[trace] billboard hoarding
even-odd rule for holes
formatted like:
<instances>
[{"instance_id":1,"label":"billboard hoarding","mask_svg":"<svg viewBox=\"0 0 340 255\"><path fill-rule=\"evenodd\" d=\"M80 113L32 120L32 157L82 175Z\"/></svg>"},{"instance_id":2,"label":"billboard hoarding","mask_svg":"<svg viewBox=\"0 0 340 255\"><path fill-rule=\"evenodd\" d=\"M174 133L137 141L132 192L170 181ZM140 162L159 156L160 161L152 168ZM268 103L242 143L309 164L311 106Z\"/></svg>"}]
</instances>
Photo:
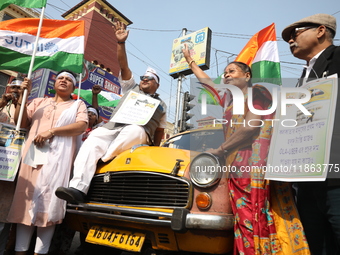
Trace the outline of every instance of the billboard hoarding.
<instances>
[{"instance_id":1,"label":"billboard hoarding","mask_svg":"<svg viewBox=\"0 0 340 255\"><path fill-rule=\"evenodd\" d=\"M186 75L193 74L187 63L184 57L182 50L186 43L190 51L191 56L198 66L203 70L208 70L210 63L211 35L211 30L207 27L187 35L177 38L173 41L171 58L170 62L170 66L169 75L174 78L178 78L180 74Z\"/></svg>"}]
</instances>

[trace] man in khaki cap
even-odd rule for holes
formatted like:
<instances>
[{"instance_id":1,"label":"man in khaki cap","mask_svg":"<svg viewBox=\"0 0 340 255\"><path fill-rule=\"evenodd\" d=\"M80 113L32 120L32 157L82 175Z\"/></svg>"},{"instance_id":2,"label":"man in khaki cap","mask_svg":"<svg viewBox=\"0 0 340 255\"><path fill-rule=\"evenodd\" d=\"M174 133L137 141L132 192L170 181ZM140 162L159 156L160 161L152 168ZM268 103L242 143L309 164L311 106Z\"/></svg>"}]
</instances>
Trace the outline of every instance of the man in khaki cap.
<instances>
[{"instance_id":1,"label":"man in khaki cap","mask_svg":"<svg viewBox=\"0 0 340 255\"><path fill-rule=\"evenodd\" d=\"M297 201L299 212L305 231L311 252L316 255L327 254L340 254L340 148L340 89L338 89L338 93L333 133L332 136L329 166L327 178L324 182L302 182L298 183ZM304 82L334 74L340 75L340 46L333 46L333 41L336 31L336 18L327 14L316 14L311 16L304 18L286 27L282 32L282 38L289 43L290 49L293 55L298 58L306 61L306 65L298 85L301 86Z\"/></svg>"}]
</instances>

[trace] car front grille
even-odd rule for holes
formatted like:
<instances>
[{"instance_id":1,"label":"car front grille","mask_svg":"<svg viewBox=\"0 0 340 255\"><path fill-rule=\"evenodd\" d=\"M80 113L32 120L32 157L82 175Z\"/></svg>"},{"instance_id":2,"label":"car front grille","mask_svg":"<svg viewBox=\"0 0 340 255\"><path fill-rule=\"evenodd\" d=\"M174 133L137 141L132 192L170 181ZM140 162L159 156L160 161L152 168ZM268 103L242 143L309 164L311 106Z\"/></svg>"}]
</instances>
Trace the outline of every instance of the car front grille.
<instances>
[{"instance_id":1,"label":"car front grille","mask_svg":"<svg viewBox=\"0 0 340 255\"><path fill-rule=\"evenodd\" d=\"M93 177L86 201L96 203L104 203L118 205L123 205L170 208L187 207L190 205L191 187L190 182L182 178L164 174L157 173L129 171L130 172L109 172L105 174L100 174ZM103 182L105 178L107 182Z\"/></svg>"}]
</instances>

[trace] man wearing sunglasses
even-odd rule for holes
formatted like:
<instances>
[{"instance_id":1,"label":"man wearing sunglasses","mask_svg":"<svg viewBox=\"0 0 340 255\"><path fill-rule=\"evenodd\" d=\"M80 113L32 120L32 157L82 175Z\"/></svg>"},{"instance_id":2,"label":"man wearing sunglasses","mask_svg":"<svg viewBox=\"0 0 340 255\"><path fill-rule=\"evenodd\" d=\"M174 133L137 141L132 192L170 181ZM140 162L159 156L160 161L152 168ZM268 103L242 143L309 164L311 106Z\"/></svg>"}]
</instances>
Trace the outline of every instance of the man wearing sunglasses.
<instances>
[{"instance_id":1,"label":"man wearing sunglasses","mask_svg":"<svg viewBox=\"0 0 340 255\"><path fill-rule=\"evenodd\" d=\"M99 159L106 162L112 159L120 153L138 144L160 145L161 140L166 126L166 104L161 100L156 92L160 83L160 79L155 70L149 67L141 78L139 84L136 84L132 73L129 67L126 53L125 44L129 33L126 29L126 25L118 21L114 27L117 40L117 52L118 60L121 70L119 77L123 96L111 116L114 116L123 103L127 98L128 92L131 90L138 93L152 97L160 102L149 122L143 126L137 125L129 125L121 123L109 122L101 127L99 127L92 132L81 147L74 164L74 174L69 186L69 188L59 187L56 191L56 195L60 198L66 200L71 203L83 202L85 195L88 191L91 180L95 172L97 163Z\"/></svg>"},{"instance_id":2,"label":"man wearing sunglasses","mask_svg":"<svg viewBox=\"0 0 340 255\"><path fill-rule=\"evenodd\" d=\"M300 215L305 231L308 243L312 254L340 254L340 171L328 171L327 179L323 182L302 182L298 183L297 198L297 203ZM336 31L336 18L327 14L316 14L311 16L304 18L286 27L282 33L282 38L289 43L290 49L293 55L298 58L306 61L306 66L298 85L301 86L304 82L338 73L338 82L340 74L340 46L333 46L333 41ZM329 164L333 166L339 166L340 162L340 104L339 85L334 125L331 144L330 159Z\"/></svg>"}]
</instances>

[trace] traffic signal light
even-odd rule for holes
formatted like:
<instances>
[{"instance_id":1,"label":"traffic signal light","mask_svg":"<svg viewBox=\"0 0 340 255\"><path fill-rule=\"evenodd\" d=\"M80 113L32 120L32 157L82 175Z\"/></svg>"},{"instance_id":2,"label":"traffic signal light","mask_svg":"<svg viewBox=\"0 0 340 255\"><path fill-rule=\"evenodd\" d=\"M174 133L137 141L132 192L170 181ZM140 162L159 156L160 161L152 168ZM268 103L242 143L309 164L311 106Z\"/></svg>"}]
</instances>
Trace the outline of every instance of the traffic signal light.
<instances>
[{"instance_id":1,"label":"traffic signal light","mask_svg":"<svg viewBox=\"0 0 340 255\"><path fill-rule=\"evenodd\" d=\"M190 92L186 92L184 93L183 102L182 115L181 119L180 132L182 132L191 129L195 125L187 123L187 121L193 117L195 115L193 114L188 113L195 105L188 103L191 101L195 98L195 96L190 94L188 93Z\"/></svg>"}]
</instances>

